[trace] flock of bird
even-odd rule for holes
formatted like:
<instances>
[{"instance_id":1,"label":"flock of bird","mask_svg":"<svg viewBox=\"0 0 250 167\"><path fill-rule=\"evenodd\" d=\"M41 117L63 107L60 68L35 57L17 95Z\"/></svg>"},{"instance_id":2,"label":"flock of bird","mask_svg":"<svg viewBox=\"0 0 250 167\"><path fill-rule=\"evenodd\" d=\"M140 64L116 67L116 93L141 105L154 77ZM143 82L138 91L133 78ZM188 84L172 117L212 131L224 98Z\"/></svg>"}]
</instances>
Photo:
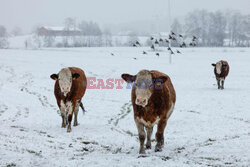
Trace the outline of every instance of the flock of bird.
<instances>
[{"instance_id":1,"label":"flock of bird","mask_svg":"<svg viewBox=\"0 0 250 167\"><path fill-rule=\"evenodd\" d=\"M156 51L156 47L160 45L161 44L167 44L168 48L168 49L170 52L170 54L174 54L174 53L170 45L171 42L177 42L180 48L188 47L187 46L187 45L184 41L183 35L174 33L175 32L171 32L167 39L159 38L159 39L152 37L150 37L151 42L152 40L152 45L149 47L154 51ZM197 46L197 37L193 35L192 40L189 44L190 47L194 47ZM138 42L140 41L134 41L136 42L131 45L134 47L138 47L142 45ZM180 54L182 53L178 50L176 50L176 53ZM160 56L160 55L157 51L156 56ZM147 54L147 52L145 51L143 51L143 54Z\"/></svg>"},{"instance_id":2,"label":"flock of bird","mask_svg":"<svg viewBox=\"0 0 250 167\"><path fill-rule=\"evenodd\" d=\"M150 39L150 40L152 44L150 47L153 51L157 51L157 49L155 49L161 45L166 45L168 47L168 51L169 51L171 55L175 53L174 52L171 47L171 43L174 42L176 42L179 47L182 48L186 47L188 46L193 47L197 46L197 37L195 36L193 36L191 41L188 45L184 40L184 39L183 35L179 34L177 34L171 31L171 33L169 34L167 39L159 38L158 39L151 36ZM132 45L134 47L140 47L141 45L139 41L135 41ZM156 52L155 55L159 57L160 55L160 53ZM178 50L176 50L176 53L180 54L182 53ZM149 54L145 51L143 51L142 54ZM114 53L111 53L112 56L114 56ZM136 60L138 58L132 58Z\"/></svg>"}]
</instances>

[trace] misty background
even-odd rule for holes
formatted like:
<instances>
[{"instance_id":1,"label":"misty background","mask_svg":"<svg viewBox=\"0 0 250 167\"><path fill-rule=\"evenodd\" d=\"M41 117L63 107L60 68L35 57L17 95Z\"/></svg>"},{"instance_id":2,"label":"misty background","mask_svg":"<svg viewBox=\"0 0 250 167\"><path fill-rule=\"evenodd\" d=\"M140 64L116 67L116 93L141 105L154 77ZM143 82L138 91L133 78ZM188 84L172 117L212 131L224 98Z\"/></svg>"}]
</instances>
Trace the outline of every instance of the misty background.
<instances>
[{"instance_id":1,"label":"misty background","mask_svg":"<svg viewBox=\"0 0 250 167\"><path fill-rule=\"evenodd\" d=\"M149 46L153 43L148 39L152 36L159 38L167 38L171 31L183 35L185 39L177 39L177 43L189 42L192 36L198 36L198 41L197 46L250 46L250 0L244 0L233 1L223 0L212 0L208 1L202 0L191 0L187 1L179 0L116 0L93 0L89 1L85 0L35 0L0 0L0 48L6 48L11 47L12 38L23 35L23 39L19 39L24 47L38 48L43 47L80 47L103 46L132 46L137 40L144 46Z\"/></svg>"}]
</instances>

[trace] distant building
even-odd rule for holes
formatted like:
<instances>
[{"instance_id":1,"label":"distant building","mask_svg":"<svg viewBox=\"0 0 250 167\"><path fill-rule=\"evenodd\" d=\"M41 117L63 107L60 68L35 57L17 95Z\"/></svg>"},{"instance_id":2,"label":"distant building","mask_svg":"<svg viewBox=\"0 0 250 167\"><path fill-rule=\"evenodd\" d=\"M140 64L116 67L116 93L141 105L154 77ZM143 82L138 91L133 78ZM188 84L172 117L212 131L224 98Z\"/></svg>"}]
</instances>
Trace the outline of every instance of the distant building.
<instances>
[{"instance_id":1,"label":"distant building","mask_svg":"<svg viewBox=\"0 0 250 167\"><path fill-rule=\"evenodd\" d=\"M47 27L43 26L45 27L38 28L38 35L43 36L81 36L82 34L81 30L77 28L73 28L65 29L65 27Z\"/></svg>"}]
</instances>

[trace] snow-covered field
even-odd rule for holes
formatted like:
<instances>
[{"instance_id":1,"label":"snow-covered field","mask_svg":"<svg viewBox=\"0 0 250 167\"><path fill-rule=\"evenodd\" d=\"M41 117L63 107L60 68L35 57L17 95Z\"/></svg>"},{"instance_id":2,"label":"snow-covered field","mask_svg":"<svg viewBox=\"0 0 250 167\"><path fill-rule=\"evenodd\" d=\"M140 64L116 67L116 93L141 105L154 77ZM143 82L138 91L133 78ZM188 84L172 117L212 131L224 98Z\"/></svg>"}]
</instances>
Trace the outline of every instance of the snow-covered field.
<instances>
[{"instance_id":1,"label":"snow-covered field","mask_svg":"<svg viewBox=\"0 0 250 167\"><path fill-rule=\"evenodd\" d=\"M250 166L250 48L192 48L182 49L183 54L173 54L173 64L168 64L168 54L166 49L161 50L159 58L147 48L88 48L70 49L13 50L0 50L0 121L1 125L0 132L0 166L127 166L212 166ZM165 146L162 152L156 154L153 150L147 150L145 156L138 156L139 144L136 127L133 120L133 114L130 99L131 90L126 89L126 83L122 89L88 89L83 99L83 103L87 111L84 116L81 112L78 116L80 125L72 128L72 132L68 133L61 126L61 119L53 92L54 81L49 76L53 73L57 73L62 67L75 66L83 68L87 76L105 80L109 78L118 79L123 72L135 74L142 69L155 69L168 74L171 78L177 93L177 100L174 112L170 118L165 133ZM217 90L216 82L211 64L221 59L229 61L230 67L230 73L225 82L225 90ZM143 50L149 51L147 55L142 54ZM153 134L153 145L155 145Z\"/></svg>"}]
</instances>

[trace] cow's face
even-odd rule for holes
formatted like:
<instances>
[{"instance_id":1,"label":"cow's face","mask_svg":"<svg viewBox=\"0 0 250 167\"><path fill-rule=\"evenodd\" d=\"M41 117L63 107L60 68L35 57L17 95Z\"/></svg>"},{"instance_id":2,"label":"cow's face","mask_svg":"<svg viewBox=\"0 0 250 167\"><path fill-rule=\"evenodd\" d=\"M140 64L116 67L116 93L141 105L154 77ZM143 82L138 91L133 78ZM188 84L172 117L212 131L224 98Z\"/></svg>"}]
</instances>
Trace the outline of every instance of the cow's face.
<instances>
[{"instance_id":1,"label":"cow's face","mask_svg":"<svg viewBox=\"0 0 250 167\"><path fill-rule=\"evenodd\" d=\"M142 70L135 76L137 76L135 82L135 89L136 99L135 101L136 105L140 105L144 107L148 104L148 101L152 94L153 89L152 88L152 76L150 72L146 70Z\"/></svg>"},{"instance_id":2,"label":"cow's face","mask_svg":"<svg viewBox=\"0 0 250 167\"><path fill-rule=\"evenodd\" d=\"M147 105L150 98L153 93L154 89L155 88L156 88L155 84L157 84L159 89L160 88L161 88L159 84L161 84L167 80L166 77L154 78L151 73L147 70L141 70L138 74L134 76L129 74L122 74L122 78L127 82L134 82L135 94L136 95L135 104L141 106L145 107Z\"/></svg>"},{"instance_id":3,"label":"cow's face","mask_svg":"<svg viewBox=\"0 0 250 167\"><path fill-rule=\"evenodd\" d=\"M79 77L79 74L77 73L72 74L70 70L68 69L70 68L64 68L57 74L52 74L50 77L55 80L58 80L60 89L64 94L65 95L69 92L70 92L72 84L72 80L74 80Z\"/></svg>"},{"instance_id":4,"label":"cow's face","mask_svg":"<svg viewBox=\"0 0 250 167\"><path fill-rule=\"evenodd\" d=\"M214 66L216 70L217 75L218 74L221 74L222 68L223 65L221 61L217 62L216 64L212 64L212 66Z\"/></svg>"}]
</instances>

